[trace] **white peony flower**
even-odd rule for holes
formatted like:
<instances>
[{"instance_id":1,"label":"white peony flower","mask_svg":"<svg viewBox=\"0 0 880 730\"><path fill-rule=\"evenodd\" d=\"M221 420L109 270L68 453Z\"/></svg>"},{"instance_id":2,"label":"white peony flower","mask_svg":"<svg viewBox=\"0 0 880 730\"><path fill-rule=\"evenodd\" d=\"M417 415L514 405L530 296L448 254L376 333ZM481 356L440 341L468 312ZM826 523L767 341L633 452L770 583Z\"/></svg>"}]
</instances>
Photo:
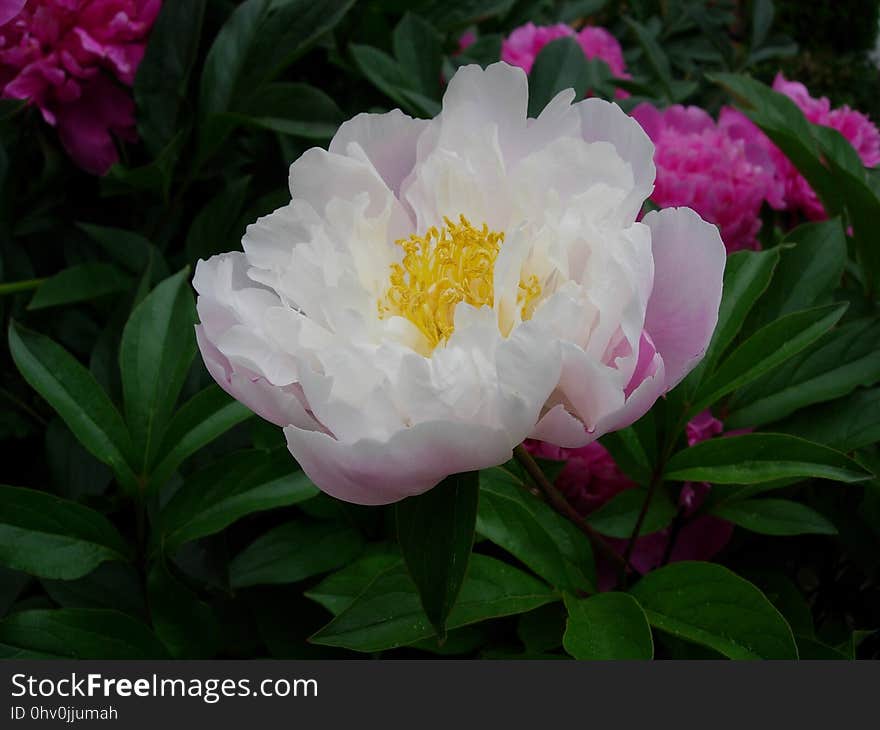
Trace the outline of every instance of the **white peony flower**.
<instances>
[{"instance_id":1,"label":"white peony flower","mask_svg":"<svg viewBox=\"0 0 880 730\"><path fill-rule=\"evenodd\" d=\"M701 360L717 321L725 254L717 229L686 208L663 210L635 220L654 183L653 145L638 124L613 104L593 98L572 105L574 91L560 92L536 119L527 119L527 78L521 69L500 64L462 67L447 86L441 115L432 120L415 120L396 110L386 114L360 114L340 127L327 150L310 148L290 168L291 203L247 227L242 252L226 253L198 263L193 286L199 291L197 339L209 372L230 394L284 430L291 453L318 486L337 498L363 504L385 504L424 492L450 474L500 465L527 436L574 448L633 422Z\"/></svg>"}]
</instances>

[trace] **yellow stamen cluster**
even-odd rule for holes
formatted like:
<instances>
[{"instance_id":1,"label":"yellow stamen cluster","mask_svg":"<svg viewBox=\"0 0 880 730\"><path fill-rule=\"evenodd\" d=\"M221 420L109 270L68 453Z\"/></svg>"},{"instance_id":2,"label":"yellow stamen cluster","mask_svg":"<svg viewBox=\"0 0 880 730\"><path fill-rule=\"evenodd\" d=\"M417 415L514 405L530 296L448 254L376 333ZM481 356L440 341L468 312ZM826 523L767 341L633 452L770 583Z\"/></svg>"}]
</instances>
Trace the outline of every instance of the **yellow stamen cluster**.
<instances>
[{"instance_id":1,"label":"yellow stamen cluster","mask_svg":"<svg viewBox=\"0 0 880 730\"><path fill-rule=\"evenodd\" d=\"M389 289L378 304L380 318L399 316L406 318L420 330L428 342L431 350L449 338L454 329L454 314L456 305L463 301L475 307L494 306L494 265L504 239L504 232L490 231L485 223L477 229L462 214L457 224L445 217L443 228L432 227L422 236L413 235L395 242L404 250L403 262L392 264ZM541 291L537 276L530 276L527 281L520 281L517 303L521 306L523 319L530 317Z\"/></svg>"}]
</instances>

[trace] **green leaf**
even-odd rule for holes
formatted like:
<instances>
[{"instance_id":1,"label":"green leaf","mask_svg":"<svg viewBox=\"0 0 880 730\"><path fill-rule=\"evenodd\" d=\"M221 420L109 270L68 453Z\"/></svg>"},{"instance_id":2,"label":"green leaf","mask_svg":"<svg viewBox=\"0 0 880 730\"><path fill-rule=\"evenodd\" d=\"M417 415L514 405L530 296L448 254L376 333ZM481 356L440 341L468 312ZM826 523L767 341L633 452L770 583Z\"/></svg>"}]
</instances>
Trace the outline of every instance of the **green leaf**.
<instances>
[{"instance_id":1,"label":"green leaf","mask_svg":"<svg viewBox=\"0 0 880 730\"><path fill-rule=\"evenodd\" d=\"M353 4L353 0L247 0L234 10L216 37L207 55L201 80L199 103L201 120L201 159L205 159L217 149L231 129L228 121L216 118L227 111L247 112L250 98L313 45L323 35L335 26Z\"/></svg>"},{"instance_id":2,"label":"green leaf","mask_svg":"<svg viewBox=\"0 0 880 730\"><path fill-rule=\"evenodd\" d=\"M521 615L517 623L517 636L524 645L526 653L533 654L552 651L562 646L567 616L564 606L557 603L551 603Z\"/></svg>"},{"instance_id":3,"label":"green leaf","mask_svg":"<svg viewBox=\"0 0 880 730\"><path fill-rule=\"evenodd\" d=\"M12 323L9 329L9 345L13 360L24 378L59 414L71 431L91 454L111 467L122 485L131 490L136 487L136 479L127 461L132 449L129 433L116 408L88 370L61 347L48 338Z\"/></svg>"},{"instance_id":4,"label":"green leaf","mask_svg":"<svg viewBox=\"0 0 880 730\"><path fill-rule=\"evenodd\" d=\"M432 25L417 15L407 11L395 28L392 36L393 52L401 67L406 70L413 80L415 90L429 98L436 98L439 94L441 75L442 53L440 36Z\"/></svg>"},{"instance_id":5,"label":"green leaf","mask_svg":"<svg viewBox=\"0 0 880 730\"><path fill-rule=\"evenodd\" d=\"M724 274L723 293L717 326L705 358L714 365L724 353L740 331L747 316L755 304L766 291L780 260L781 248L775 247L765 251L741 251L731 254L727 259Z\"/></svg>"},{"instance_id":6,"label":"green leaf","mask_svg":"<svg viewBox=\"0 0 880 730\"><path fill-rule=\"evenodd\" d=\"M419 5L419 12L436 27L445 31L462 28L506 13L514 4L515 0L430 0Z\"/></svg>"},{"instance_id":7,"label":"green leaf","mask_svg":"<svg viewBox=\"0 0 880 730\"><path fill-rule=\"evenodd\" d=\"M292 521L272 529L255 540L232 560L229 567L230 583L235 588L264 584L294 583L319 574L333 570L347 564L363 550L363 539L357 530L349 526L332 522L326 522L314 524Z\"/></svg>"},{"instance_id":8,"label":"green leaf","mask_svg":"<svg viewBox=\"0 0 880 730\"><path fill-rule=\"evenodd\" d=\"M651 458L636 427L631 426L602 436L601 443L610 453L618 466L638 483L645 484L649 482L653 468Z\"/></svg>"},{"instance_id":9,"label":"green leaf","mask_svg":"<svg viewBox=\"0 0 880 730\"><path fill-rule=\"evenodd\" d=\"M186 542L218 532L242 517L256 512L299 503L316 495L319 491L303 472L299 470L286 449L280 449L274 453L257 450L248 450L233 453L221 458L188 479L161 512L162 537L166 550L172 550Z\"/></svg>"},{"instance_id":10,"label":"green leaf","mask_svg":"<svg viewBox=\"0 0 880 730\"><path fill-rule=\"evenodd\" d=\"M249 103L246 112L239 112L232 114L232 118L243 124L261 128L283 134L310 139L329 140L344 119L343 115L336 102L321 90L304 83L296 83L276 82L265 86L256 93Z\"/></svg>"},{"instance_id":11,"label":"green leaf","mask_svg":"<svg viewBox=\"0 0 880 730\"><path fill-rule=\"evenodd\" d=\"M692 413L698 413L732 391L749 383L765 373L777 367L812 343L835 325L845 312L847 304L833 304L792 313L762 327L738 347L721 363L716 371L701 387L697 396L697 403L692 408Z\"/></svg>"},{"instance_id":12,"label":"green leaf","mask_svg":"<svg viewBox=\"0 0 880 730\"><path fill-rule=\"evenodd\" d=\"M655 37L648 28L632 18L624 16L624 20L634 33L645 55L646 60L652 69L668 100L673 100L671 71L668 58Z\"/></svg>"},{"instance_id":13,"label":"green leaf","mask_svg":"<svg viewBox=\"0 0 880 730\"><path fill-rule=\"evenodd\" d=\"M155 246L148 240L139 234L128 230L83 223L78 223L77 227L83 231L95 242L114 260L116 264L130 273L139 276L152 265L157 267L158 275L163 276L167 275L167 267L161 254Z\"/></svg>"},{"instance_id":14,"label":"green leaf","mask_svg":"<svg viewBox=\"0 0 880 730\"><path fill-rule=\"evenodd\" d=\"M167 659L168 655L158 640L145 624L119 611L99 609L80 609L68 608L52 610L28 610L12 614L0 622L0 643L28 654L37 653L72 659Z\"/></svg>"},{"instance_id":15,"label":"green leaf","mask_svg":"<svg viewBox=\"0 0 880 730\"><path fill-rule=\"evenodd\" d=\"M810 608L801 592L791 579L781 572L767 570L750 571L742 576L756 585L780 612L789 624L796 636L801 635L812 636L814 632L812 614Z\"/></svg>"},{"instance_id":16,"label":"green leaf","mask_svg":"<svg viewBox=\"0 0 880 730\"><path fill-rule=\"evenodd\" d=\"M774 20L775 10L773 0L755 0L753 4L752 13L751 36L751 48L756 49L762 46L768 35Z\"/></svg>"},{"instance_id":17,"label":"green leaf","mask_svg":"<svg viewBox=\"0 0 880 730\"><path fill-rule=\"evenodd\" d=\"M436 635L422 608L418 592L402 561L375 577L357 599L310 639L313 643L341 647L364 652L375 652L409 645ZM449 631L485 620L526 612L550 602L559 600L559 596L538 580L504 563L476 553L471 559L467 575L457 602L447 621Z\"/></svg>"},{"instance_id":18,"label":"green leaf","mask_svg":"<svg viewBox=\"0 0 880 730\"><path fill-rule=\"evenodd\" d=\"M213 657L219 646L220 625L212 609L170 572L164 560L160 559L155 563L148 576L148 591L151 619L156 634L174 659L207 659Z\"/></svg>"},{"instance_id":19,"label":"green leaf","mask_svg":"<svg viewBox=\"0 0 880 730\"><path fill-rule=\"evenodd\" d=\"M630 594L615 592L606 592L584 599L577 599L567 594L564 596L568 617L563 642L566 651L577 660L653 659L653 639L645 613L637 601Z\"/></svg>"},{"instance_id":20,"label":"green leaf","mask_svg":"<svg viewBox=\"0 0 880 730\"><path fill-rule=\"evenodd\" d=\"M637 487L620 492L587 517L587 522L598 532L609 537L622 538L629 538L634 530L638 517L647 496L647 490ZM640 529L640 535L647 535L663 529L670 524L676 513L676 507L663 490L657 490L653 496Z\"/></svg>"},{"instance_id":21,"label":"green leaf","mask_svg":"<svg viewBox=\"0 0 880 730\"><path fill-rule=\"evenodd\" d=\"M528 113L530 117L537 117L551 99L559 92L569 88L574 89L577 98L581 98L588 88L590 80L586 57L582 48L573 38L563 37L548 43L538 54L529 75L529 96Z\"/></svg>"},{"instance_id":22,"label":"green leaf","mask_svg":"<svg viewBox=\"0 0 880 730\"><path fill-rule=\"evenodd\" d=\"M98 263L87 263L65 269L51 277L39 287L28 305L29 311L95 299L110 294L122 291L130 285L130 280L113 265Z\"/></svg>"},{"instance_id":23,"label":"green leaf","mask_svg":"<svg viewBox=\"0 0 880 730\"><path fill-rule=\"evenodd\" d=\"M856 482L869 478L870 474L855 461L829 447L784 434L756 433L705 441L677 453L669 460L664 478L677 481L693 481L723 484L751 484L792 477L829 479L844 482Z\"/></svg>"},{"instance_id":24,"label":"green leaf","mask_svg":"<svg viewBox=\"0 0 880 730\"><path fill-rule=\"evenodd\" d=\"M164 433L196 351L194 329L196 314L189 282L189 267L159 284L133 311L123 331L119 356L125 406L126 421L131 432L139 470L147 469L157 454Z\"/></svg>"},{"instance_id":25,"label":"green leaf","mask_svg":"<svg viewBox=\"0 0 880 730\"><path fill-rule=\"evenodd\" d=\"M440 112L440 104L433 99L426 97L414 88L415 83L406 70L392 57L380 50L366 45L351 44L350 51L353 60L360 71L370 82L406 111L416 116L434 117Z\"/></svg>"},{"instance_id":26,"label":"green leaf","mask_svg":"<svg viewBox=\"0 0 880 730\"><path fill-rule=\"evenodd\" d=\"M844 230L840 220L835 218L827 221L803 224L787 234L780 249L781 256L773 278L773 285L764 295L756 308L756 314L762 323L770 322L782 316L817 305L823 305L830 302L832 292L839 284L847 258L846 239Z\"/></svg>"},{"instance_id":27,"label":"green leaf","mask_svg":"<svg viewBox=\"0 0 880 730\"><path fill-rule=\"evenodd\" d=\"M134 84L134 96L137 106L138 133L154 157L170 142L182 125L181 119L189 103L189 78L197 57L206 0L190 0L185 3L176 2L164 3L150 33L145 55L138 68Z\"/></svg>"},{"instance_id":28,"label":"green leaf","mask_svg":"<svg viewBox=\"0 0 880 730\"><path fill-rule=\"evenodd\" d=\"M837 529L829 520L814 510L797 502L781 499L748 499L739 501L725 501L713 507L710 512L715 515L753 532L770 535L783 536L806 534L837 534Z\"/></svg>"},{"instance_id":29,"label":"green leaf","mask_svg":"<svg viewBox=\"0 0 880 730\"><path fill-rule=\"evenodd\" d=\"M530 493L513 474L497 467L480 472L480 496L476 531L509 552L554 586L571 591L595 591L595 568L591 546L587 537L571 523L540 499Z\"/></svg>"},{"instance_id":30,"label":"green leaf","mask_svg":"<svg viewBox=\"0 0 880 730\"><path fill-rule=\"evenodd\" d=\"M774 425L776 430L828 445L843 451L850 451L867 446L880 440L880 386L871 389L859 390L844 398L800 411L793 416Z\"/></svg>"},{"instance_id":31,"label":"green leaf","mask_svg":"<svg viewBox=\"0 0 880 730\"><path fill-rule=\"evenodd\" d=\"M161 460L152 470L150 483L159 486L166 481L184 460L225 433L231 428L255 415L252 411L240 403L234 400L217 385L210 385L187 401L174 415L169 424L158 454L163 456Z\"/></svg>"},{"instance_id":32,"label":"green leaf","mask_svg":"<svg viewBox=\"0 0 880 730\"><path fill-rule=\"evenodd\" d=\"M130 559L130 550L112 524L101 514L91 509L40 491L0 485L0 564L44 578L75 579L84 576L105 561Z\"/></svg>"},{"instance_id":33,"label":"green leaf","mask_svg":"<svg viewBox=\"0 0 880 730\"><path fill-rule=\"evenodd\" d=\"M360 557L342 569L325 578L315 587L305 592L306 597L317 602L335 616L350 606L361 593L381 574L391 568L399 565L402 559L397 544L379 543L368 546Z\"/></svg>"},{"instance_id":34,"label":"green leaf","mask_svg":"<svg viewBox=\"0 0 880 730\"><path fill-rule=\"evenodd\" d=\"M143 620L148 616L142 583L142 577L132 563L114 562L104 562L94 570L81 578L72 580L56 579L41 579L40 583L53 602L64 608L97 608L117 610Z\"/></svg>"},{"instance_id":35,"label":"green leaf","mask_svg":"<svg viewBox=\"0 0 880 730\"><path fill-rule=\"evenodd\" d=\"M796 639L799 652L799 658L803 660L850 660L848 656L837 649L826 645L809 636L796 635Z\"/></svg>"},{"instance_id":36,"label":"green leaf","mask_svg":"<svg viewBox=\"0 0 880 730\"><path fill-rule=\"evenodd\" d=\"M202 258L206 259L213 255L237 248L242 232L236 225L243 209L251 177L242 177L227 185L200 210L190 226L187 236L185 247L187 259L193 261Z\"/></svg>"},{"instance_id":37,"label":"green leaf","mask_svg":"<svg viewBox=\"0 0 880 730\"><path fill-rule=\"evenodd\" d=\"M715 650L732 659L796 659L798 655L791 629L779 612L755 586L720 565L696 562L680 562L656 570L643 577L630 591L643 608L650 624L660 630Z\"/></svg>"},{"instance_id":38,"label":"green leaf","mask_svg":"<svg viewBox=\"0 0 880 730\"><path fill-rule=\"evenodd\" d=\"M880 380L880 323L872 317L846 324L828 333L780 368L770 372L737 393L729 405L731 411L724 424L729 428L756 427L779 420L806 406L844 396L860 386L871 386Z\"/></svg>"},{"instance_id":39,"label":"green leaf","mask_svg":"<svg viewBox=\"0 0 880 730\"><path fill-rule=\"evenodd\" d=\"M473 545L479 495L479 472L468 472L449 476L433 489L397 503L395 511L398 539L406 565L418 590L425 612L441 639L446 637L446 620L454 606L462 585Z\"/></svg>"}]
</instances>

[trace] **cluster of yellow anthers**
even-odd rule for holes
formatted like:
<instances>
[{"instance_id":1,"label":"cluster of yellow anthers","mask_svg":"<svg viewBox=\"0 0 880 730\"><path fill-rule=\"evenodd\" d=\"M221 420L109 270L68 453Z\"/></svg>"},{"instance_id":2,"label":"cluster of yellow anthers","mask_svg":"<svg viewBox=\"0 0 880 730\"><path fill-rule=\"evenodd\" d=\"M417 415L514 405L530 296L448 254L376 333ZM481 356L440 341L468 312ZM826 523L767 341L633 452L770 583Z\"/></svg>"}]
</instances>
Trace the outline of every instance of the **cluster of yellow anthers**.
<instances>
[{"instance_id":1,"label":"cluster of yellow anthers","mask_svg":"<svg viewBox=\"0 0 880 730\"><path fill-rule=\"evenodd\" d=\"M490 231L485 223L477 229L461 214L458 225L446 217L442 228L431 227L423 236L413 235L395 242L405 251L402 262L391 265L390 285L384 297L378 303L380 318L397 315L407 318L425 335L431 350L449 338L454 329L454 313L456 305L463 301L476 307L494 305L494 265L504 239L504 232ZM537 277L533 275L520 281L517 302L521 309L523 319L528 319L541 292Z\"/></svg>"}]
</instances>

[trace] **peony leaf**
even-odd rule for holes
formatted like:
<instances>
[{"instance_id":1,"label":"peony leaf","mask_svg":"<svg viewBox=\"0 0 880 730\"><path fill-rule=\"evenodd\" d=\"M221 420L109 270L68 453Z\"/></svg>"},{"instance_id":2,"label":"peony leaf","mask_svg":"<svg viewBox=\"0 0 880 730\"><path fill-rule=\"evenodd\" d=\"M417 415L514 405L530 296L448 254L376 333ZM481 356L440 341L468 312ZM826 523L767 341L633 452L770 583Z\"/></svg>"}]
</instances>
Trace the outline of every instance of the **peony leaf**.
<instances>
[{"instance_id":1,"label":"peony leaf","mask_svg":"<svg viewBox=\"0 0 880 730\"><path fill-rule=\"evenodd\" d=\"M349 526L332 522L323 522L313 524L291 521L266 532L249 545L232 560L229 567L230 581L233 588L264 584L292 583L342 567L358 556L363 548L363 538L357 530Z\"/></svg>"},{"instance_id":2,"label":"peony leaf","mask_svg":"<svg viewBox=\"0 0 880 730\"><path fill-rule=\"evenodd\" d=\"M473 544L479 494L479 472L468 472L449 476L428 492L400 501L395 508L398 540L408 569L415 584L418 588L424 610L441 639L445 638L447 618L455 605L465 575Z\"/></svg>"},{"instance_id":3,"label":"peony leaf","mask_svg":"<svg viewBox=\"0 0 880 730\"><path fill-rule=\"evenodd\" d=\"M151 483L155 486L161 486L181 464L184 460L201 448L215 440L231 428L254 416L253 412L245 406L234 400L217 385L211 385L188 400L174 415L169 424L158 454L163 455L160 462L151 470Z\"/></svg>"},{"instance_id":4,"label":"peony leaf","mask_svg":"<svg viewBox=\"0 0 880 730\"><path fill-rule=\"evenodd\" d=\"M26 381L55 409L76 437L91 454L112 468L121 485L131 491L136 489L137 480L128 462L132 449L129 433L116 407L88 370L77 361L64 349L45 336L25 329L14 323L9 327L9 345L13 360Z\"/></svg>"},{"instance_id":5,"label":"peony leaf","mask_svg":"<svg viewBox=\"0 0 880 730\"><path fill-rule=\"evenodd\" d=\"M550 42L538 53L529 75L529 99L528 112L530 117L537 117L551 99L559 92L569 88L573 89L577 98L582 98L587 89L590 80L587 60L582 49L575 39L568 37L563 37Z\"/></svg>"},{"instance_id":6,"label":"peony leaf","mask_svg":"<svg viewBox=\"0 0 880 730\"><path fill-rule=\"evenodd\" d=\"M28 310L34 310L86 301L125 290L130 284L129 278L115 266L101 263L85 263L62 270L47 280L39 287L28 305Z\"/></svg>"},{"instance_id":7,"label":"peony leaf","mask_svg":"<svg viewBox=\"0 0 880 730\"><path fill-rule=\"evenodd\" d=\"M705 441L677 453L668 461L664 478L677 481L701 481L723 484L751 484L793 477L829 479L844 482L857 482L870 478L871 474L852 459L829 447L784 434L756 433Z\"/></svg>"},{"instance_id":8,"label":"peony leaf","mask_svg":"<svg viewBox=\"0 0 880 730\"><path fill-rule=\"evenodd\" d=\"M717 369L701 386L696 396L696 402L691 408L691 413L695 415L731 392L748 384L765 373L777 367L812 343L835 325L846 311L847 305L843 303L794 312L766 325L753 334L721 362Z\"/></svg>"},{"instance_id":9,"label":"peony leaf","mask_svg":"<svg viewBox=\"0 0 880 730\"><path fill-rule=\"evenodd\" d=\"M174 2L164 3L150 33L145 55L138 68L134 84L134 95L137 106L138 133L155 157L169 144L184 123L181 118L189 103L189 82L192 69L197 59L206 0L189 0L185 3Z\"/></svg>"},{"instance_id":10,"label":"peony leaf","mask_svg":"<svg viewBox=\"0 0 880 730\"><path fill-rule=\"evenodd\" d=\"M647 495L647 490L642 488L632 488L623 491L615 495L587 517L588 523L599 533L610 537L621 538L630 538ZM640 535L647 535L663 529L671 523L676 513L676 508L665 491L659 490L653 496L640 529Z\"/></svg>"},{"instance_id":11,"label":"peony leaf","mask_svg":"<svg viewBox=\"0 0 880 730\"><path fill-rule=\"evenodd\" d=\"M837 529L827 518L808 507L799 503L782 499L749 499L736 501L724 501L710 509L711 513L748 530L762 534L782 536L805 534L837 534Z\"/></svg>"},{"instance_id":12,"label":"peony leaf","mask_svg":"<svg viewBox=\"0 0 880 730\"><path fill-rule=\"evenodd\" d=\"M637 601L630 594L615 592L606 592L584 599L577 599L567 594L564 598L568 616L563 642L565 650L575 658L582 660L653 659L653 638L645 613Z\"/></svg>"},{"instance_id":13,"label":"peony leaf","mask_svg":"<svg viewBox=\"0 0 880 730\"><path fill-rule=\"evenodd\" d=\"M436 633L422 608L418 592L402 560L378 574L356 599L310 639L313 643L341 647L363 652L373 652L405 646L433 637ZM475 554L471 559L460 597L446 622L448 631L489 619L527 612L547 603L559 600L559 596L540 581L507 564L486 556Z\"/></svg>"},{"instance_id":14,"label":"peony leaf","mask_svg":"<svg viewBox=\"0 0 880 730\"><path fill-rule=\"evenodd\" d=\"M803 224L787 234L779 248L781 256L773 278L773 286L766 291L755 308L755 320L762 324L799 310L830 303L833 290L838 286L845 267L847 255L845 234L840 220L836 218L828 221Z\"/></svg>"},{"instance_id":15,"label":"peony leaf","mask_svg":"<svg viewBox=\"0 0 880 730\"><path fill-rule=\"evenodd\" d=\"M680 562L659 569L643 577L630 592L642 606L650 624L660 630L715 650L732 659L797 659L798 653L791 629L780 613L755 586L720 565L700 562Z\"/></svg>"},{"instance_id":16,"label":"peony leaf","mask_svg":"<svg viewBox=\"0 0 880 730\"><path fill-rule=\"evenodd\" d=\"M543 501L530 493L514 475L501 468L493 468L480 472L480 496L477 520L477 532L506 550L554 586L568 591L591 591L595 589L595 568L590 542L582 532Z\"/></svg>"},{"instance_id":17,"label":"peony leaf","mask_svg":"<svg viewBox=\"0 0 880 730\"><path fill-rule=\"evenodd\" d=\"M843 451L850 451L867 446L880 440L880 386L869 389L860 389L843 398L799 411L789 418L775 424L774 429L830 446Z\"/></svg>"},{"instance_id":18,"label":"peony leaf","mask_svg":"<svg viewBox=\"0 0 880 730\"><path fill-rule=\"evenodd\" d=\"M242 517L256 512L299 503L315 496L319 491L303 472L299 470L286 448L271 452L253 449L236 452L224 456L189 478L170 500L160 513L162 543L167 551L172 551L186 542L219 532Z\"/></svg>"},{"instance_id":19,"label":"peony leaf","mask_svg":"<svg viewBox=\"0 0 880 730\"><path fill-rule=\"evenodd\" d=\"M168 655L161 643L145 624L117 610L65 608L52 610L28 610L15 613L0 621L0 646L5 645L6 651L18 650L20 658L27 658L35 653L59 658L78 659L167 659Z\"/></svg>"},{"instance_id":20,"label":"peony leaf","mask_svg":"<svg viewBox=\"0 0 880 730\"><path fill-rule=\"evenodd\" d=\"M156 634L174 659L210 659L216 652L221 634L219 622L212 609L176 577L172 575L164 560L160 558L151 569L147 580L151 620Z\"/></svg>"},{"instance_id":21,"label":"peony leaf","mask_svg":"<svg viewBox=\"0 0 880 730\"><path fill-rule=\"evenodd\" d=\"M125 561L131 557L131 550L114 527L103 515L89 508L44 492L11 486L0 486L0 564L44 578L71 580L84 576L106 561Z\"/></svg>"},{"instance_id":22,"label":"peony leaf","mask_svg":"<svg viewBox=\"0 0 880 730\"><path fill-rule=\"evenodd\" d=\"M195 308L189 284L189 266L161 283L134 309L123 331L119 354L126 420L131 432L137 469L142 472L149 468L156 456L179 394L196 352L196 344L193 330L196 320Z\"/></svg>"},{"instance_id":23,"label":"peony leaf","mask_svg":"<svg viewBox=\"0 0 880 730\"><path fill-rule=\"evenodd\" d=\"M880 380L880 323L874 319L862 319L842 326L830 332L779 368L772 370L748 386L738 391L730 401L730 414L725 419L725 425L730 428L755 427L780 420L809 405L842 397L860 386L871 386Z\"/></svg>"}]
</instances>

